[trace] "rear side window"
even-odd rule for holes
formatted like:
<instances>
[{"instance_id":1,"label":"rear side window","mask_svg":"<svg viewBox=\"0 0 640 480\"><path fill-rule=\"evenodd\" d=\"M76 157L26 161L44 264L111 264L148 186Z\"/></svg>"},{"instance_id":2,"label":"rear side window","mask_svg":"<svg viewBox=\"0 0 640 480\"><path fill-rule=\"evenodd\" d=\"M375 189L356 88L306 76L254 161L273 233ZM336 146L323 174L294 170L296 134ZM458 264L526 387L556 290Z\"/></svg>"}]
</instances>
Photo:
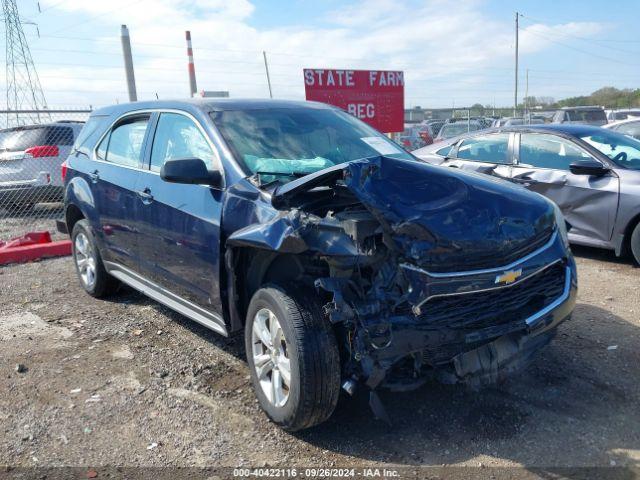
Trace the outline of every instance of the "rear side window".
<instances>
[{"instance_id":1,"label":"rear side window","mask_svg":"<svg viewBox=\"0 0 640 480\"><path fill-rule=\"evenodd\" d=\"M457 158L465 160L504 164L509 163L508 152L509 133L501 133L499 134L478 136L473 138L464 140L458 148Z\"/></svg>"},{"instance_id":2,"label":"rear side window","mask_svg":"<svg viewBox=\"0 0 640 480\"><path fill-rule=\"evenodd\" d=\"M150 171L159 171L166 160L184 158L198 158L204 161L211 170L215 168L215 157L213 151L202 132L192 120L184 115L173 113L162 113L159 118L152 147Z\"/></svg>"},{"instance_id":3,"label":"rear side window","mask_svg":"<svg viewBox=\"0 0 640 480\"><path fill-rule=\"evenodd\" d=\"M97 150L97 156L106 161L120 165L134 167L139 167L142 158L143 144L145 135L149 120L149 116L137 116L124 119L117 123L111 130L108 135L104 137Z\"/></svg>"},{"instance_id":4,"label":"rear side window","mask_svg":"<svg viewBox=\"0 0 640 480\"><path fill-rule=\"evenodd\" d=\"M73 145L74 141L74 133L72 127L60 126L51 126L49 127L45 127L46 135L46 145L53 145L68 146Z\"/></svg>"},{"instance_id":5,"label":"rear side window","mask_svg":"<svg viewBox=\"0 0 640 480\"><path fill-rule=\"evenodd\" d=\"M95 133L100 126L108 119L108 115L103 115L99 116L91 116L84 125L79 134L76 140L74 145L74 149L79 150L83 147L87 146L86 143L90 136Z\"/></svg>"},{"instance_id":6,"label":"rear side window","mask_svg":"<svg viewBox=\"0 0 640 480\"><path fill-rule=\"evenodd\" d=\"M591 158L588 154L569 142L569 141L557 136L545 134L521 134L519 163L541 168L565 170L569 170L570 164L578 160L583 160Z\"/></svg>"}]
</instances>

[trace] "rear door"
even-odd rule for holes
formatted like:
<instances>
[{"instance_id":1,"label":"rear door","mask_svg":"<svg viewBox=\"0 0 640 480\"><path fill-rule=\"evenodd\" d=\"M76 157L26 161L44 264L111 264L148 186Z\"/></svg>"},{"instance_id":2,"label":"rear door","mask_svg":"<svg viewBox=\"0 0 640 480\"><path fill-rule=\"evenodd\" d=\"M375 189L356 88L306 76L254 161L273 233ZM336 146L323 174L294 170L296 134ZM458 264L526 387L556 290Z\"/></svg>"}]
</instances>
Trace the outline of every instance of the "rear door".
<instances>
[{"instance_id":1,"label":"rear door","mask_svg":"<svg viewBox=\"0 0 640 480\"><path fill-rule=\"evenodd\" d=\"M98 227L97 232L103 244L103 253L105 260L117 263L138 271L137 236L139 227L136 221L137 210L139 206L135 188L141 169L146 135L150 118L150 113L128 115L118 120L100 141L95 152L95 161L90 163L86 175L93 191L98 215Z\"/></svg>"},{"instance_id":2,"label":"rear door","mask_svg":"<svg viewBox=\"0 0 640 480\"><path fill-rule=\"evenodd\" d=\"M137 182L138 206L141 210L139 248L142 274L148 279L185 299L209 309L217 310L219 306L220 238L221 203L222 191L208 186L170 183L161 180L159 173L164 162L170 159L191 158L200 158L213 170L221 168L217 151L208 139L204 130L195 118L185 113L172 111L159 113L146 168Z\"/></svg>"},{"instance_id":3,"label":"rear door","mask_svg":"<svg viewBox=\"0 0 640 480\"><path fill-rule=\"evenodd\" d=\"M461 140L452 149L449 154L441 165L494 176L508 180L511 176L512 150L511 146L513 134L506 132L479 135Z\"/></svg>"},{"instance_id":4,"label":"rear door","mask_svg":"<svg viewBox=\"0 0 640 480\"><path fill-rule=\"evenodd\" d=\"M561 209L567 222L571 224L570 235L577 242L582 238L608 243L611 237L618 204L619 180L616 174L611 172L604 176L574 175L570 170L570 164L578 160L595 159L585 150L567 138L547 133L521 133L519 137L519 144L516 148L519 153L513 168L512 180L554 201Z\"/></svg>"}]
</instances>

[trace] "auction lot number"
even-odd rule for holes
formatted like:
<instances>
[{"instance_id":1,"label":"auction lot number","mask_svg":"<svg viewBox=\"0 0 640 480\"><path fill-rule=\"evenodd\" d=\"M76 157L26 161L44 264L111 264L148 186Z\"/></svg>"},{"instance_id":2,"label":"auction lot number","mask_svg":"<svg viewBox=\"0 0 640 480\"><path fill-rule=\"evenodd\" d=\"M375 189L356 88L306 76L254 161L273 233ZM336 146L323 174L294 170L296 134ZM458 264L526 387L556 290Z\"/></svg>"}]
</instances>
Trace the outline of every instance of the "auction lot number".
<instances>
[{"instance_id":1,"label":"auction lot number","mask_svg":"<svg viewBox=\"0 0 640 480\"><path fill-rule=\"evenodd\" d=\"M247 477L300 478L387 478L398 477L398 471L391 469L365 468L364 469L346 468L306 468L302 469L294 468L234 468L233 473L234 477Z\"/></svg>"}]
</instances>

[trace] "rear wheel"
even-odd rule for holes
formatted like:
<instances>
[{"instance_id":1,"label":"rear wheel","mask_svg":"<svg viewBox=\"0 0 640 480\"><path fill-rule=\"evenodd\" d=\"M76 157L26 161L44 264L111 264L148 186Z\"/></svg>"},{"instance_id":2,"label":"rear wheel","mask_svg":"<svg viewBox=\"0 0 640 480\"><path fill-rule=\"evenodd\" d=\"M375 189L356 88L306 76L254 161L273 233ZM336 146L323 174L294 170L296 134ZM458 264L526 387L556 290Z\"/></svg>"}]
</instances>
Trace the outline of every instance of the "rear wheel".
<instances>
[{"instance_id":1,"label":"rear wheel","mask_svg":"<svg viewBox=\"0 0 640 480\"><path fill-rule=\"evenodd\" d=\"M72 235L72 252L75 265L79 280L81 285L87 293L97 298L103 297L113 293L119 288L119 282L106 272L89 223L85 218L76 222L73 228Z\"/></svg>"},{"instance_id":2,"label":"rear wheel","mask_svg":"<svg viewBox=\"0 0 640 480\"><path fill-rule=\"evenodd\" d=\"M273 422L286 430L293 431L311 427L324 421L333 413L339 396L340 386L340 364L337 344L331 327L323 315L320 305L311 293L300 289L275 286L267 286L255 292L248 309L245 330L245 344L254 390L262 408Z\"/></svg>"},{"instance_id":3,"label":"rear wheel","mask_svg":"<svg viewBox=\"0 0 640 480\"><path fill-rule=\"evenodd\" d=\"M636 262L640 265L640 223L637 224L633 231L630 239L630 243L631 251Z\"/></svg>"}]
</instances>

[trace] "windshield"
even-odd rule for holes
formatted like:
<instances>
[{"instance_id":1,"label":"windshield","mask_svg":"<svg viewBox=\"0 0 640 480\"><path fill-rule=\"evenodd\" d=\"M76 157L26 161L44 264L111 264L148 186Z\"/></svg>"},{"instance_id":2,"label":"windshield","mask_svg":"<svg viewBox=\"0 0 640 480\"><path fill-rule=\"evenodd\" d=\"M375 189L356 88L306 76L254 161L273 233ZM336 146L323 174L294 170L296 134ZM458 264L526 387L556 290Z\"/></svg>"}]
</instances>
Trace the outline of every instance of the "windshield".
<instances>
[{"instance_id":1,"label":"windshield","mask_svg":"<svg viewBox=\"0 0 640 480\"><path fill-rule=\"evenodd\" d=\"M594 134L582 136L580 138L604 154L617 164L629 169L640 170L640 141L622 134L602 129L602 131Z\"/></svg>"},{"instance_id":2,"label":"windshield","mask_svg":"<svg viewBox=\"0 0 640 480\"><path fill-rule=\"evenodd\" d=\"M443 138L448 138L460 135L466 133L470 131L478 130L479 126L474 123L467 124L467 122L458 122L460 123L445 124L442 128L439 136Z\"/></svg>"},{"instance_id":3,"label":"windshield","mask_svg":"<svg viewBox=\"0 0 640 480\"><path fill-rule=\"evenodd\" d=\"M362 158L383 155L396 158L413 159L410 155L389 139L357 119L339 110L324 108L298 107L211 112L214 122L236 157L254 174L260 174L263 183L275 180L285 181L342 163Z\"/></svg>"},{"instance_id":4,"label":"windshield","mask_svg":"<svg viewBox=\"0 0 640 480\"><path fill-rule=\"evenodd\" d=\"M607 122L606 115L604 110L569 110L568 113L570 121L601 124L606 124Z\"/></svg>"}]
</instances>

